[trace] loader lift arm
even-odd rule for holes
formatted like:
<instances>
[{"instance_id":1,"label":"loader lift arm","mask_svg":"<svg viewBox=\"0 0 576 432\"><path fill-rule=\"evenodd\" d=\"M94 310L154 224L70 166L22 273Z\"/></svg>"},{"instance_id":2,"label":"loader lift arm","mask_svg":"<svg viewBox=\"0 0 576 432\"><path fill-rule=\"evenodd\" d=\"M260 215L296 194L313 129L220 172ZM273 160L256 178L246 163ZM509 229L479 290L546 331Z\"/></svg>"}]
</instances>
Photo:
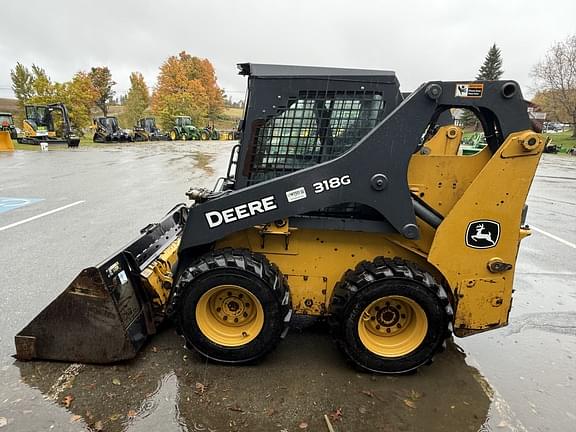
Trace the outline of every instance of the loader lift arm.
<instances>
[{"instance_id":1,"label":"loader lift arm","mask_svg":"<svg viewBox=\"0 0 576 432\"><path fill-rule=\"evenodd\" d=\"M423 84L351 149L335 159L270 180L219 196L191 207L179 251L180 257L193 253L194 248L211 243L227 235L255 225L302 214L342 203L353 202L367 205L378 211L394 229L408 239L417 239L419 234L414 207L407 183L407 171L410 158L417 150L431 122L439 113L451 108L467 108L479 113L485 128L491 150L495 152L510 133L531 129L526 106L518 85L512 81L487 81L479 83L483 86L480 97L457 97L459 82L431 82Z\"/></svg>"}]
</instances>

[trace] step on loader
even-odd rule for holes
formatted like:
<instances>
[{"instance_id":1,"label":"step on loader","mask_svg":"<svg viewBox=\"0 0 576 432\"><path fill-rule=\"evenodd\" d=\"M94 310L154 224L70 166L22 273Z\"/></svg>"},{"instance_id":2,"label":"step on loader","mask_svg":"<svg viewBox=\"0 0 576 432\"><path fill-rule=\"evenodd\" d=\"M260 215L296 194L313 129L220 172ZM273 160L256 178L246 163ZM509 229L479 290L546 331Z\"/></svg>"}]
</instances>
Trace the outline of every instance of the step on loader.
<instances>
[{"instance_id":1,"label":"step on loader","mask_svg":"<svg viewBox=\"0 0 576 432\"><path fill-rule=\"evenodd\" d=\"M171 320L189 347L212 361L233 364L252 363L271 351L286 334L293 316L302 315L327 319L337 345L352 363L364 371L404 374L430 362L452 335L464 337L507 325L519 242L531 232L525 224L525 201L545 144L542 135L533 129L520 88L514 81L426 82L403 99L395 73L383 71L249 64L240 64L240 73L248 77L248 97L238 145L233 150L227 173L212 190L193 188L187 193L193 204L176 206L161 222L146 227L135 241L96 267L85 269L56 300L16 336L17 358L109 363L134 357L162 321ZM446 120L453 108L468 109L479 119L487 144L482 151L470 156L461 155L462 130Z\"/></svg>"}]
</instances>

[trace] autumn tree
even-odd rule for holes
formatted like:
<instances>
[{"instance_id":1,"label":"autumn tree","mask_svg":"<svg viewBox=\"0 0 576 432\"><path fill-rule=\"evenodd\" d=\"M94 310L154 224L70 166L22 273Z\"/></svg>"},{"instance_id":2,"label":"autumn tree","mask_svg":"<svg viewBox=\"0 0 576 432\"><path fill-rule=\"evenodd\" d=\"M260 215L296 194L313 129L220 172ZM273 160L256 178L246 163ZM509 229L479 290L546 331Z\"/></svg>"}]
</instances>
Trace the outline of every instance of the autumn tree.
<instances>
[{"instance_id":1,"label":"autumn tree","mask_svg":"<svg viewBox=\"0 0 576 432\"><path fill-rule=\"evenodd\" d=\"M21 106L28 104L37 104L64 103L69 111L70 120L76 128L88 127L91 122L90 109L95 103L97 93L88 74L84 72L77 72L71 81L60 83L52 81L44 69L34 64L30 70L18 63L11 73L13 88Z\"/></svg>"},{"instance_id":2,"label":"autumn tree","mask_svg":"<svg viewBox=\"0 0 576 432\"><path fill-rule=\"evenodd\" d=\"M91 123L91 109L95 104L98 97L98 92L94 87L91 79L88 73L81 71L76 73L71 81L66 84L66 91L70 116L71 120L77 128L81 128L88 127Z\"/></svg>"},{"instance_id":3,"label":"autumn tree","mask_svg":"<svg viewBox=\"0 0 576 432\"><path fill-rule=\"evenodd\" d=\"M564 41L554 44L548 51L543 60L538 63L533 69L533 76L538 86L545 110L553 112L561 119L567 120L573 124L572 137L576 137L576 35L572 35Z\"/></svg>"},{"instance_id":4,"label":"autumn tree","mask_svg":"<svg viewBox=\"0 0 576 432\"><path fill-rule=\"evenodd\" d=\"M123 118L124 124L130 127L135 124L138 119L142 117L150 102L150 95L142 74L138 72L133 72L130 77L131 86L124 102L124 111Z\"/></svg>"},{"instance_id":5,"label":"autumn tree","mask_svg":"<svg viewBox=\"0 0 576 432\"><path fill-rule=\"evenodd\" d=\"M213 66L209 60L191 56L187 52L182 52L177 56L171 56L161 66L157 84L152 96L152 110L159 117L160 123L164 128L168 129L172 127L175 115L187 115L192 117L196 125L209 119L214 119L222 112L224 105L223 91L218 86Z\"/></svg>"},{"instance_id":6,"label":"autumn tree","mask_svg":"<svg viewBox=\"0 0 576 432\"><path fill-rule=\"evenodd\" d=\"M34 91L33 84L33 76L29 69L25 66L18 62L13 70L12 68L10 75L12 82L12 89L18 101L20 106L23 107L24 103L33 96Z\"/></svg>"},{"instance_id":7,"label":"autumn tree","mask_svg":"<svg viewBox=\"0 0 576 432\"><path fill-rule=\"evenodd\" d=\"M111 88L117 83L112 80L111 72L108 67L92 67L89 75L93 86L97 92L96 104L102 111L104 116L107 116L108 112L108 105L114 97L115 91Z\"/></svg>"}]
</instances>

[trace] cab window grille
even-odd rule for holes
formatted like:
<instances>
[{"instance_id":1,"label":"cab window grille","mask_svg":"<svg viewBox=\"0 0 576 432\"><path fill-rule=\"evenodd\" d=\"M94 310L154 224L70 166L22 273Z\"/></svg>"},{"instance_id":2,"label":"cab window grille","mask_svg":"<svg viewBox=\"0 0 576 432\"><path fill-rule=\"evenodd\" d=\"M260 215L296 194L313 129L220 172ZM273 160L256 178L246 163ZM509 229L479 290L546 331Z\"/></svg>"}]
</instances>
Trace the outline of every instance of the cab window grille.
<instances>
[{"instance_id":1,"label":"cab window grille","mask_svg":"<svg viewBox=\"0 0 576 432\"><path fill-rule=\"evenodd\" d=\"M355 92L333 91L303 91L296 97L289 98L287 105L276 109L275 113L267 118L263 124L255 130L248 179L249 185L290 173L334 158L348 150L362 138L382 120L384 112L384 101L381 93L364 91Z\"/></svg>"}]
</instances>

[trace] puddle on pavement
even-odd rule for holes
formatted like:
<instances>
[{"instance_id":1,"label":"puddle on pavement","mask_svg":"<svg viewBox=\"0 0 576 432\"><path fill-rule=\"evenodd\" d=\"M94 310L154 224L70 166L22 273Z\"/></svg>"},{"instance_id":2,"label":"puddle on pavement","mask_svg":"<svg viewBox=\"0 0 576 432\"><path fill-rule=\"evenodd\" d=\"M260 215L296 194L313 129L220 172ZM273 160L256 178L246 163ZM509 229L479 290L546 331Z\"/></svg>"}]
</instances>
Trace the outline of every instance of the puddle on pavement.
<instances>
[{"instance_id":1,"label":"puddle on pavement","mask_svg":"<svg viewBox=\"0 0 576 432\"><path fill-rule=\"evenodd\" d=\"M214 158L213 156L205 153L200 152L196 152L193 156L196 162L197 166L204 170L208 175L212 175L214 174L214 170L212 166L210 165Z\"/></svg>"},{"instance_id":2,"label":"puddle on pavement","mask_svg":"<svg viewBox=\"0 0 576 432\"><path fill-rule=\"evenodd\" d=\"M174 431L327 431L324 415L330 415L335 431L363 431L368 430L391 431L523 431L514 425L513 415L507 412L508 407L481 376L476 368L469 365L464 354L452 342L430 367L423 367L415 374L407 376L376 376L357 372L348 365L323 330L312 328L301 332L295 331L272 353L258 365L241 367L214 365L181 348L181 340L170 329L157 336L135 361L112 366L85 366L58 394L57 401L65 413L66 396L72 397L67 416L77 422L79 427L84 423L92 430L136 432L153 430ZM23 383L47 396L68 365L42 362L16 363ZM34 430L45 428L45 423L37 423ZM14 430L32 430L28 421L28 429L18 429L16 418Z\"/></svg>"}]
</instances>

